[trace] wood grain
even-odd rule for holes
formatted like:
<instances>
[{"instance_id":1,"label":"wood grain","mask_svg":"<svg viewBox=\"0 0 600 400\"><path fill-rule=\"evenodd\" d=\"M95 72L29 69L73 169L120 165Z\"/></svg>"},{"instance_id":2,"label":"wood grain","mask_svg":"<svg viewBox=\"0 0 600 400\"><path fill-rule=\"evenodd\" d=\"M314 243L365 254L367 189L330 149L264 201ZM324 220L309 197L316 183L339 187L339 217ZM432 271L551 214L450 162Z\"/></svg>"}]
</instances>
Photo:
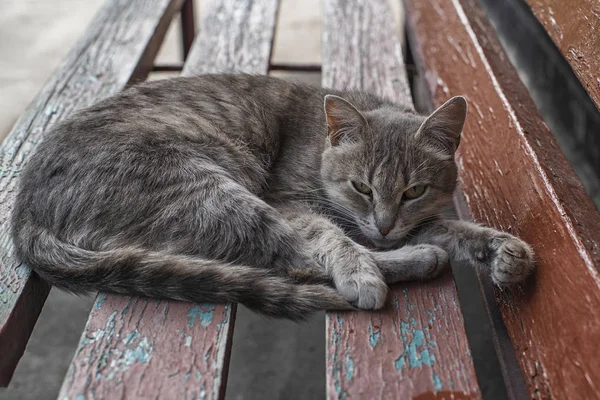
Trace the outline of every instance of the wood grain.
<instances>
[{"instance_id":1,"label":"wood grain","mask_svg":"<svg viewBox=\"0 0 600 400\"><path fill-rule=\"evenodd\" d=\"M225 392L229 355L234 324L235 305L195 304L171 301L161 301L103 293L99 294L62 387L59 399L128 398L223 399ZM278 0L228 0L221 2L213 2L203 17L199 33L195 40L181 74L188 76L204 73L229 72L267 74L278 8Z\"/></svg>"},{"instance_id":2,"label":"wood grain","mask_svg":"<svg viewBox=\"0 0 600 400\"><path fill-rule=\"evenodd\" d=\"M507 58L485 16L476 0L406 0L413 52L431 93L433 101L437 106L451 96L461 94L467 97L470 108L459 151L460 179L470 213L478 221L516 234L531 244L536 252L537 268L535 275L526 286L504 291L496 290L496 296L531 398L570 398L575 392L578 398L598 398L600 377L600 359L596 356L600 339L600 280L598 269L600 258L600 217L540 116L535 106Z\"/></svg>"},{"instance_id":3,"label":"wood grain","mask_svg":"<svg viewBox=\"0 0 600 400\"><path fill-rule=\"evenodd\" d=\"M600 3L596 0L526 0L537 19L542 23L549 35L557 46L600 111Z\"/></svg>"},{"instance_id":4,"label":"wood grain","mask_svg":"<svg viewBox=\"0 0 600 400\"><path fill-rule=\"evenodd\" d=\"M456 290L451 272L432 282L395 285L392 289L391 302L386 309L379 312L327 313L327 397L336 399L351 398L380 399L405 398L433 399L438 398L476 399L481 397L470 352ZM391 10L386 0L346 2L342 0L326 0L325 5L323 76L323 85L339 89L357 88L373 92L405 104L412 104L398 36Z\"/></svg>"},{"instance_id":5,"label":"wood grain","mask_svg":"<svg viewBox=\"0 0 600 400\"><path fill-rule=\"evenodd\" d=\"M16 262L10 235L9 221L16 190L19 172L44 134L53 124L79 109L117 92L127 85L132 79L138 79L148 72L148 63L154 59L170 22L181 5L181 0L111 0L99 11L86 33L69 54L52 77L15 125L0 149L0 355L0 386L6 386L22 353L49 291L49 287L36 276L30 274L29 268Z\"/></svg>"}]
</instances>

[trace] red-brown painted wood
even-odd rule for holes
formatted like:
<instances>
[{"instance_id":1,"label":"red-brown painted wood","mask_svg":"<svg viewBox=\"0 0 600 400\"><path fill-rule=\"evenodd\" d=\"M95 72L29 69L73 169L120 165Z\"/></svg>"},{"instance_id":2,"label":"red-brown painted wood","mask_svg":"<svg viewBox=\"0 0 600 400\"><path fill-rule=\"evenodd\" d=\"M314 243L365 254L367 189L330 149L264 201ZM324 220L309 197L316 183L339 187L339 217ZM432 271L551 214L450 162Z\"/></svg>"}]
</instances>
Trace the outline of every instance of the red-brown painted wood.
<instances>
[{"instance_id":1,"label":"red-brown painted wood","mask_svg":"<svg viewBox=\"0 0 600 400\"><path fill-rule=\"evenodd\" d=\"M568 62L582 84L600 111L600 3L596 0L526 0L534 14L544 27L554 42Z\"/></svg>"},{"instance_id":2,"label":"red-brown painted wood","mask_svg":"<svg viewBox=\"0 0 600 400\"><path fill-rule=\"evenodd\" d=\"M99 294L62 387L59 399L159 398L164 399L220 399L224 397L235 312L235 305L195 304L171 301L162 301L111 294ZM200 29L185 64L182 74L188 76L204 73L227 72L267 74L278 7L278 0L228 0L221 2L214 2L204 15Z\"/></svg>"},{"instance_id":3,"label":"red-brown painted wood","mask_svg":"<svg viewBox=\"0 0 600 400\"><path fill-rule=\"evenodd\" d=\"M127 399L142 398L175 399L204 399L221 398L225 392L221 375L226 373L232 333L234 324L232 306L213 305L209 304L196 305L188 303L111 295L99 294L92 310L73 361L65 378L59 399Z\"/></svg>"},{"instance_id":4,"label":"red-brown painted wood","mask_svg":"<svg viewBox=\"0 0 600 400\"><path fill-rule=\"evenodd\" d=\"M427 82L434 103L438 105L453 95L466 95L470 107L459 151L460 180L469 210L476 220L520 236L534 247L537 260L537 270L534 277L523 287L502 291L496 290L497 299L530 395L535 398L598 398L600 377L600 360L597 355L600 338L600 278L598 272L600 257L600 217L540 116L533 102L509 62L485 16L476 0L405 0L409 21L413 54Z\"/></svg>"},{"instance_id":5,"label":"red-brown painted wood","mask_svg":"<svg viewBox=\"0 0 600 400\"><path fill-rule=\"evenodd\" d=\"M387 309L377 312L327 313L327 397L331 399L355 398L360 399L443 399L476 399L481 397L477 382L452 274L448 273L434 282L393 285L391 301ZM342 0L327 0L325 4L323 75L323 86L341 89L357 88L371 91L399 102L412 104L395 23L387 0L346 2Z\"/></svg>"},{"instance_id":6,"label":"red-brown painted wood","mask_svg":"<svg viewBox=\"0 0 600 400\"><path fill-rule=\"evenodd\" d=\"M76 110L89 105L122 89L133 79L144 77L149 70L148 66L154 59L172 18L181 6L182 0L110 0L98 13L83 37L69 54L53 76L15 125L0 149L0 386L7 385L22 354L50 288L35 275L30 274L29 268L16 262L10 234L10 216L15 196L19 172L48 128Z\"/></svg>"}]
</instances>

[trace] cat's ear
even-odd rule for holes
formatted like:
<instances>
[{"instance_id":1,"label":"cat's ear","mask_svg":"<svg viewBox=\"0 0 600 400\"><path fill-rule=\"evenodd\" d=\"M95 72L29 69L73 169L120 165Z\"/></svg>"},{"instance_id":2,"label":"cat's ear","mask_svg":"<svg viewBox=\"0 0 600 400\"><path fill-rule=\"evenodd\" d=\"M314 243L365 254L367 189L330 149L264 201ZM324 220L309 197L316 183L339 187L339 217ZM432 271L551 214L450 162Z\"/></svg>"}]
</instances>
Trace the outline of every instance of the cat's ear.
<instances>
[{"instance_id":1,"label":"cat's ear","mask_svg":"<svg viewBox=\"0 0 600 400\"><path fill-rule=\"evenodd\" d=\"M420 139L434 140L453 154L458 147L467 112L467 103L465 98L461 96L456 96L447 101L430 115L423 123L417 132L416 137Z\"/></svg>"},{"instance_id":2,"label":"cat's ear","mask_svg":"<svg viewBox=\"0 0 600 400\"><path fill-rule=\"evenodd\" d=\"M351 103L344 99L334 95L326 95L324 102L325 115L327 120L328 134L331 145L335 146L346 140L356 139L362 129L368 126L365 117Z\"/></svg>"}]
</instances>

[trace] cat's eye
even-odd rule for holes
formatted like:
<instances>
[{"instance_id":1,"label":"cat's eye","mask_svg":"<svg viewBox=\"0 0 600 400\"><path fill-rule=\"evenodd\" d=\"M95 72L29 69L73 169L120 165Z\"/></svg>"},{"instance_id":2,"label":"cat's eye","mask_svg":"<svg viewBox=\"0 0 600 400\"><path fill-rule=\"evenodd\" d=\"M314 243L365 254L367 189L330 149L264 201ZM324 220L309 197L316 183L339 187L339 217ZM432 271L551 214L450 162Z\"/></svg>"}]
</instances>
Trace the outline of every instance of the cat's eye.
<instances>
[{"instance_id":1,"label":"cat's eye","mask_svg":"<svg viewBox=\"0 0 600 400\"><path fill-rule=\"evenodd\" d=\"M412 200L410 199L415 199L423 195L427 188L427 186L425 185L416 185L407 189L404 193L404 197L407 199Z\"/></svg>"},{"instance_id":2,"label":"cat's eye","mask_svg":"<svg viewBox=\"0 0 600 400\"><path fill-rule=\"evenodd\" d=\"M364 183L356 181L351 182L355 190L359 191L358 192L368 196L372 196L372 190L369 186Z\"/></svg>"}]
</instances>

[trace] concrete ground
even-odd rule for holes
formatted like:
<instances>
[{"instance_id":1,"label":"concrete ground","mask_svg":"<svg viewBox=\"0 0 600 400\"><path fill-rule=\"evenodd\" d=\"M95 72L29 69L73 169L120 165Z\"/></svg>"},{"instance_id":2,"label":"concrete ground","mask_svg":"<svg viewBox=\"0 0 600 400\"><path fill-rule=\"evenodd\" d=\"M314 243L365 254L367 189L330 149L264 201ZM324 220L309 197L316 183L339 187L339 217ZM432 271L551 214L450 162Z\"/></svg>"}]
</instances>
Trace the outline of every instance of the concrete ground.
<instances>
[{"instance_id":1,"label":"concrete ground","mask_svg":"<svg viewBox=\"0 0 600 400\"><path fill-rule=\"evenodd\" d=\"M227 395L227 399L323 399L325 392L325 351L324 314L318 314L304 324L269 320L238 307ZM103 1L99 0L1 0L0 12L0 140L8 133L11 127L82 32ZM55 399L92 304L93 296L80 298L53 289L43 310L22 360L8 389L0 389L0 400L36 400ZM275 62L320 63L321 16L320 0L283 0L273 58ZM485 397L489 399L505 397L499 386L499 375L487 329L476 294L467 289L462 291L465 295L465 315L471 328L474 359L484 372L481 382ZM178 26L173 26L158 59L163 62L177 62L180 57ZM319 84L321 76L317 73L278 75ZM468 272L465 284L470 287L475 284ZM201 2L197 9L199 17L205 2ZM393 1L399 15L399 1Z\"/></svg>"}]
</instances>

